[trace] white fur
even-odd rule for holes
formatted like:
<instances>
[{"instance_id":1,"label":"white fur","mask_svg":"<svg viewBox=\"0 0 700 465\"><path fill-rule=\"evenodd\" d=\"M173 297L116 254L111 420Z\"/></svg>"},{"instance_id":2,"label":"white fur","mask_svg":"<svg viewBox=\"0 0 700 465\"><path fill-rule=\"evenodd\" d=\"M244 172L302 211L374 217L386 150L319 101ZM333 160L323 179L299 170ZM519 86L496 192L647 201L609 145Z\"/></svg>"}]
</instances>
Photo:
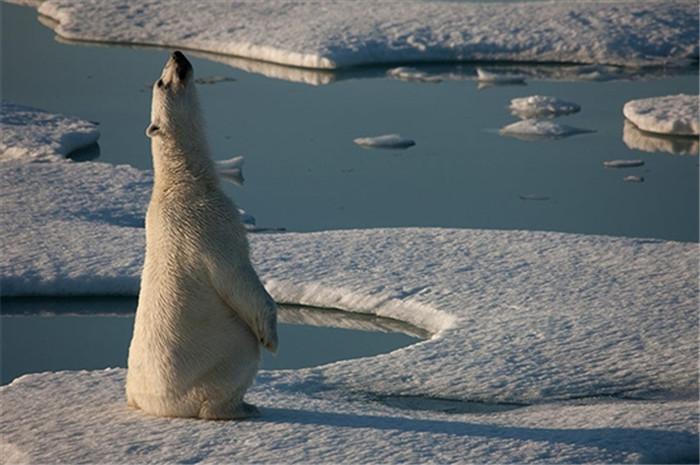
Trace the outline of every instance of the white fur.
<instances>
[{"instance_id":1,"label":"white fur","mask_svg":"<svg viewBox=\"0 0 700 465\"><path fill-rule=\"evenodd\" d=\"M250 261L246 234L235 205L220 189L215 167L210 158L191 70L184 76L178 76L178 61L171 57L153 89L152 115L148 133L151 137L155 176L154 188L146 219L146 254L133 336L129 352L126 392L129 405L155 415L219 419L242 418L255 414L258 410L242 401L244 394L253 381L259 365L261 344L274 352L277 348L276 305L262 285Z\"/></svg>"}]
</instances>

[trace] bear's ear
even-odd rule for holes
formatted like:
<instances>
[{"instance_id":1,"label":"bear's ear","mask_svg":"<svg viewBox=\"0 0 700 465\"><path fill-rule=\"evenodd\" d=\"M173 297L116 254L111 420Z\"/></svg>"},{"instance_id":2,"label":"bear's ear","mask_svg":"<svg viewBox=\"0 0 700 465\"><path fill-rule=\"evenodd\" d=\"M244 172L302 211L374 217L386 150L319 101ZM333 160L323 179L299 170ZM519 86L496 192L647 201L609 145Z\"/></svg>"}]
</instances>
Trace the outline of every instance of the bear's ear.
<instances>
[{"instance_id":1,"label":"bear's ear","mask_svg":"<svg viewBox=\"0 0 700 465\"><path fill-rule=\"evenodd\" d=\"M160 128L156 124L152 123L147 127L146 131L146 135L149 137L153 137L158 134Z\"/></svg>"}]
</instances>

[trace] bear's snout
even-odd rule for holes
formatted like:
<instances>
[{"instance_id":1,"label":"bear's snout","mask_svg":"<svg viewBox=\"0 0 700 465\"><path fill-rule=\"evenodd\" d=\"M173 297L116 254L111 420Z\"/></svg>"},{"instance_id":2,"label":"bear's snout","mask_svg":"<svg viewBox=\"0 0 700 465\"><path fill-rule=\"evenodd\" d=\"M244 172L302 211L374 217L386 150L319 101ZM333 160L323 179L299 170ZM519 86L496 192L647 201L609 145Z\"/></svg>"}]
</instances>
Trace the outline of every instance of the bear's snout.
<instances>
[{"instance_id":1,"label":"bear's snout","mask_svg":"<svg viewBox=\"0 0 700 465\"><path fill-rule=\"evenodd\" d=\"M181 81L185 80L187 76L193 69L191 64L182 52L178 51L174 51L171 56L171 58L175 65L175 71L178 77Z\"/></svg>"}]
</instances>

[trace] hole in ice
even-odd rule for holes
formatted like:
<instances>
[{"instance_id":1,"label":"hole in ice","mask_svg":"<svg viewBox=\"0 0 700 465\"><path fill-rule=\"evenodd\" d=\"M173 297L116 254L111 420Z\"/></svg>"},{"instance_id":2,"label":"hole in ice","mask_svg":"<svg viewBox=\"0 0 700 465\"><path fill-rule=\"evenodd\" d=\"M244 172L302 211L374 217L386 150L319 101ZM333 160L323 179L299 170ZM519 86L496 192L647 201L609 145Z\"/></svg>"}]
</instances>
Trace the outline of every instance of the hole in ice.
<instances>
[{"instance_id":1,"label":"hole in ice","mask_svg":"<svg viewBox=\"0 0 700 465\"><path fill-rule=\"evenodd\" d=\"M74 297L70 298L2 298L0 364L0 384L6 384L22 374L46 371L96 369L111 367L125 367L133 326L133 318L138 299L129 297ZM280 348L276 357L264 351L261 369L290 369L314 366L349 359L385 353L417 342L430 335L427 331L397 320L336 310L282 304L278 315L279 325Z\"/></svg>"},{"instance_id":2,"label":"hole in ice","mask_svg":"<svg viewBox=\"0 0 700 465\"><path fill-rule=\"evenodd\" d=\"M78 162L92 161L100 157L100 147L98 143L93 143L89 145L72 151L66 155L66 158Z\"/></svg>"},{"instance_id":3,"label":"hole in ice","mask_svg":"<svg viewBox=\"0 0 700 465\"><path fill-rule=\"evenodd\" d=\"M412 410L424 410L441 412L451 414L485 414L502 412L522 408L528 406L527 404L507 403L494 403L474 401L467 401L437 398L424 396L413 396L407 395L403 396L383 395L375 396L375 400L388 406L396 408Z\"/></svg>"}]
</instances>

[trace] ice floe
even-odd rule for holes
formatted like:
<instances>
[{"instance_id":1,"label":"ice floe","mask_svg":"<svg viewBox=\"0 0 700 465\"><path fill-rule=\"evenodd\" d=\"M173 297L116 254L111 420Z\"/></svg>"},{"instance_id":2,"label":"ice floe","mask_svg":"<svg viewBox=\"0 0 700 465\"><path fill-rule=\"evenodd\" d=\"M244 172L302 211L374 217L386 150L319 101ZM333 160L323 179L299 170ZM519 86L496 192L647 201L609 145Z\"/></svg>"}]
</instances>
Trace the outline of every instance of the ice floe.
<instances>
[{"instance_id":1,"label":"ice floe","mask_svg":"<svg viewBox=\"0 0 700 465\"><path fill-rule=\"evenodd\" d=\"M382 355L296 370L261 371L246 400L261 406L262 418L246 422L216 422L148 417L125 406L123 369L31 374L0 388L0 451L26 463L127 462L448 462L665 462L697 460L698 244L549 232L418 228L401 228L258 235L250 235L253 260L267 288L277 301L377 315L405 321L431 334L428 340ZM126 166L64 161L37 163L0 157L0 194L2 198L0 268L3 295L136 295L144 248L143 215L150 191L151 175ZM478 409L442 409L443 401L484 405Z\"/></svg>"},{"instance_id":2,"label":"ice floe","mask_svg":"<svg viewBox=\"0 0 700 465\"><path fill-rule=\"evenodd\" d=\"M431 75L425 72L417 70L416 68L408 67L399 67L397 68L393 68L387 71L387 76L397 79L407 81L414 81L426 83L439 83L444 79L438 75Z\"/></svg>"},{"instance_id":3,"label":"ice floe","mask_svg":"<svg viewBox=\"0 0 700 465\"><path fill-rule=\"evenodd\" d=\"M579 134L594 132L590 130L573 127L549 120L527 119L510 124L504 127L500 131L501 134L515 137L524 140L557 139Z\"/></svg>"},{"instance_id":4,"label":"ice floe","mask_svg":"<svg viewBox=\"0 0 700 465\"><path fill-rule=\"evenodd\" d=\"M605 167L612 168L622 168L639 167L644 165L644 160L610 160L608 161L604 161L603 164Z\"/></svg>"},{"instance_id":5,"label":"ice floe","mask_svg":"<svg viewBox=\"0 0 700 465\"><path fill-rule=\"evenodd\" d=\"M74 0L47 0L38 7L39 13L54 20L56 33L68 39L169 46L218 53L300 67L328 69L379 63L456 61L502 61L580 63L626 65L664 65L685 64L698 57L698 10L694 1L637 2L633 1L593 2L462 3L389 0L380 2L328 0L321 7L314 1L286 2L282 0L269 0L254 2L226 2L161 0L145 3L135 0L123 0L105 3Z\"/></svg>"},{"instance_id":6,"label":"ice floe","mask_svg":"<svg viewBox=\"0 0 700 465\"><path fill-rule=\"evenodd\" d=\"M627 102L623 108L624 116L641 130L654 133L671 135L694 136L700 135L700 116L698 108L700 101L698 95L677 94L669 96L648 98Z\"/></svg>"},{"instance_id":7,"label":"ice floe","mask_svg":"<svg viewBox=\"0 0 700 465\"><path fill-rule=\"evenodd\" d=\"M512 99L509 108L513 114L523 119L544 118L548 118L580 112L580 107L578 104L549 96L534 95L526 97Z\"/></svg>"},{"instance_id":8,"label":"ice floe","mask_svg":"<svg viewBox=\"0 0 700 465\"><path fill-rule=\"evenodd\" d=\"M353 140L353 142L364 147L392 149L404 149L415 145L415 141L411 139L405 138L397 134L387 134L378 136L357 138Z\"/></svg>"},{"instance_id":9,"label":"ice floe","mask_svg":"<svg viewBox=\"0 0 700 465\"><path fill-rule=\"evenodd\" d=\"M649 133L640 130L632 123L625 119L623 130L623 141L629 148L646 152L664 152L672 154L685 155L698 155L700 151L700 142L697 137L689 136L672 136Z\"/></svg>"},{"instance_id":10,"label":"ice floe","mask_svg":"<svg viewBox=\"0 0 700 465\"><path fill-rule=\"evenodd\" d=\"M629 176L625 176L623 179L623 181L627 182L631 182L638 183L644 182L644 177L642 176L637 176L631 175Z\"/></svg>"},{"instance_id":11,"label":"ice floe","mask_svg":"<svg viewBox=\"0 0 700 465\"><path fill-rule=\"evenodd\" d=\"M74 150L87 146L96 142L100 135L97 124L68 116L53 114L25 106L3 101L0 105L0 158L5 159L17 159L39 161L46 161L58 158L64 157Z\"/></svg>"}]
</instances>

